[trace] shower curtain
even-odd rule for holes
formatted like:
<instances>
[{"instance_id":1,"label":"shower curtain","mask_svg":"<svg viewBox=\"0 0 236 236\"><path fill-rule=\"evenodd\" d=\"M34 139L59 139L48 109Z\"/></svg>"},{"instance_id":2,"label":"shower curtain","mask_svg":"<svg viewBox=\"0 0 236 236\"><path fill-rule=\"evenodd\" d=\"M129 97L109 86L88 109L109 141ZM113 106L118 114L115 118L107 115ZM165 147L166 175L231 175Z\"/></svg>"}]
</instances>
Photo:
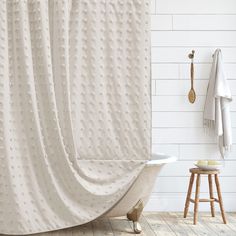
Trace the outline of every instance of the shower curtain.
<instances>
[{"instance_id":1,"label":"shower curtain","mask_svg":"<svg viewBox=\"0 0 236 236\"><path fill-rule=\"evenodd\" d=\"M74 226L88 222L104 214L120 200L134 182L150 156L150 79L149 0L1 0L0 5L0 204L0 233L11 234L29 234Z\"/></svg>"}]
</instances>

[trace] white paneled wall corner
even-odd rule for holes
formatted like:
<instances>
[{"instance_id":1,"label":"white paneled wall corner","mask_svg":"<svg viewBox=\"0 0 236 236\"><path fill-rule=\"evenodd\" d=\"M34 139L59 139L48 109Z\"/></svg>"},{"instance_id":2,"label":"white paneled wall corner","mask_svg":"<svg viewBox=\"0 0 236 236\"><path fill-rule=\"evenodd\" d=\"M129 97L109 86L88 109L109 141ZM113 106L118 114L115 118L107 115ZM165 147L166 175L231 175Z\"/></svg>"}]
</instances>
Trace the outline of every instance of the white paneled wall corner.
<instances>
[{"instance_id":1,"label":"white paneled wall corner","mask_svg":"<svg viewBox=\"0 0 236 236\"><path fill-rule=\"evenodd\" d=\"M205 99L213 52L218 47L222 49L225 65L226 74L229 81L234 100L231 106L231 111L234 144L230 155L226 160L220 176L221 186L226 211L236 211L236 129L236 0L200 0L196 1L188 0L151 0L152 77L152 112L153 152L160 152L177 156L180 161L165 166L158 177L150 200L145 209L163 211L183 211L189 176L188 169L193 166L193 162L198 159L208 159L219 158L215 140L205 134L203 127L202 120ZM195 52L195 84L197 99L193 105L188 102L187 95L190 88L190 63L188 55L193 48ZM208 196L208 187L207 182L203 177L201 189L202 197ZM209 211L209 204L200 204L200 210Z\"/></svg>"}]
</instances>

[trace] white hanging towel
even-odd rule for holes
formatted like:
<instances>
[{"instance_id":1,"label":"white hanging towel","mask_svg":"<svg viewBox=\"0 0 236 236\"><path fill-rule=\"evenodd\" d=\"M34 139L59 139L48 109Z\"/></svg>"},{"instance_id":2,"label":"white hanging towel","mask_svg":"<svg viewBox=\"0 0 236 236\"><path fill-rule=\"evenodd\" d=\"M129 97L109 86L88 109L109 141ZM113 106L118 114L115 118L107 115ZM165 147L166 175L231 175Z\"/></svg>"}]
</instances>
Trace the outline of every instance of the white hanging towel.
<instances>
[{"instance_id":1,"label":"white hanging towel","mask_svg":"<svg viewBox=\"0 0 236 236\"><path fill-rule=\"evenodd\" d=\"M232 132L231 128L230 107L230 103L232 100L230 89L227 79L225 75L223 65L222 54L220 49L216 49L213 57L213 61L208 87L205 105L204 114L204 126L213 132L217 138L218 142L219 148L222 158L225 158L232 144Z\"/></svg>"}]
</instances>

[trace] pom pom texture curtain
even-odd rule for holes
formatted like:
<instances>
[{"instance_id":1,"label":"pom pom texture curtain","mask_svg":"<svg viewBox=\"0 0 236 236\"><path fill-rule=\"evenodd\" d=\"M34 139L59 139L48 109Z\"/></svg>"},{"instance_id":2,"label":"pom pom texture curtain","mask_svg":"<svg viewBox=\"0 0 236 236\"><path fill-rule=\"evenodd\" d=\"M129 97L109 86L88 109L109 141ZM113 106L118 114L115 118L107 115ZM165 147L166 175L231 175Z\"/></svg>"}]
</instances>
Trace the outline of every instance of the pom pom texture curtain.
<instances>
[{"instance_id":1,"label":"pom pom texture curtain","mask_svg":"<svg viewBox=\"0 0 236 236\"><path fill-rule=\"evenodd\" d=\"M135 180L150 156L150 79L149 0L144 0L1 0L0 5L0 233L13 234L26 234L47 231L74 226L88 222L104 214L121 199Z\"/></svg>"}]
</instances>

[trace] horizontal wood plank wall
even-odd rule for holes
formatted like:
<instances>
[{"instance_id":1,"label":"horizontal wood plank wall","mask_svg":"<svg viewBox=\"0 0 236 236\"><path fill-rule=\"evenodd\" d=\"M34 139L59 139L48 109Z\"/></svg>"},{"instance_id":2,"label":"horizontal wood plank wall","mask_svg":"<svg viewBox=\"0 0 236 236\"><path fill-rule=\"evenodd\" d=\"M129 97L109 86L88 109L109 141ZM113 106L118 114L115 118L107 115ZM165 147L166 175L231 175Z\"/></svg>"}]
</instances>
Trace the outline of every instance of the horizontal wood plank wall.
<instances>
[{"instance_id":1,"label":"horizontal wood plank wall","mask_svg":"<svg viewBox=\"0 0 236 236\"><path fill-rule=\"evenodd\" d=\"M236 211L236 129L236 0L196 0L151 0L152 77L153 131L153 151L165 153L178 156L179 161L173 164L166 165L161 172L155 184L154 191L145 210L174 211L183 211L189 176L188 169L193 166L193 162L198 159L209 159L219 157L214 139L207 136L204 132L202 120L205 99L213 52L218 47L222 49L225 65L225 71L229 81L234 99L231 107L234 145L231 154L226 161L221 174L221 185L226 211ZM195 52L195 84L197 99L195 104L191 104L186 100L190 85L189 72L190 68L188 54L193 48ZM203 178L201 191L203 196L207 196L208 187L206 179ZM201 204L200 209L209 211L209 204Z\"/></svg>"}]
</instances>

